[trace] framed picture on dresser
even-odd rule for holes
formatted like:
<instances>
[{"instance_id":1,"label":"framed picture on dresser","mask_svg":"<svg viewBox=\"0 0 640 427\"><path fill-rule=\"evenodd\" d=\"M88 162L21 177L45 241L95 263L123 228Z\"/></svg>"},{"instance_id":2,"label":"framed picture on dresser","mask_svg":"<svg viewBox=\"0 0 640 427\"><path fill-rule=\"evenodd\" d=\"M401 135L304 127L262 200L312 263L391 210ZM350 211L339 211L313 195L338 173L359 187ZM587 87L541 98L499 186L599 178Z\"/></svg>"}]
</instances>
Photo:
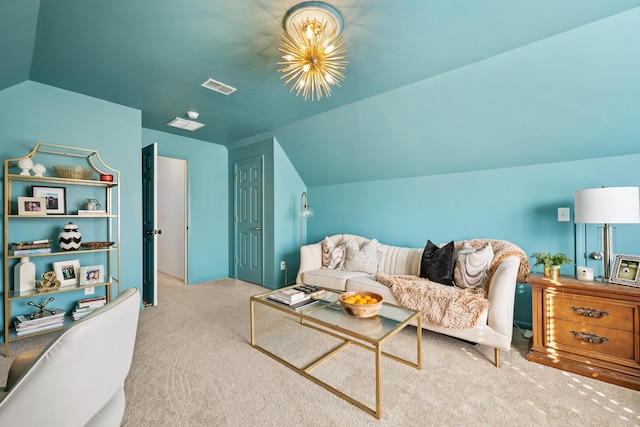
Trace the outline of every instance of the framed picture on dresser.
<instances>
[{"instance_id":1,"label":"framed picture on dresser","mask_svg":"<svg viewBox=\"0 0 640 427\"><path fill-rule=\"evenodd\" d=\"M609 281L612 283L620 284L629 286L640 287L640 256L628 255L616 255L610 279Z\"/></svg>"}]
</instances>

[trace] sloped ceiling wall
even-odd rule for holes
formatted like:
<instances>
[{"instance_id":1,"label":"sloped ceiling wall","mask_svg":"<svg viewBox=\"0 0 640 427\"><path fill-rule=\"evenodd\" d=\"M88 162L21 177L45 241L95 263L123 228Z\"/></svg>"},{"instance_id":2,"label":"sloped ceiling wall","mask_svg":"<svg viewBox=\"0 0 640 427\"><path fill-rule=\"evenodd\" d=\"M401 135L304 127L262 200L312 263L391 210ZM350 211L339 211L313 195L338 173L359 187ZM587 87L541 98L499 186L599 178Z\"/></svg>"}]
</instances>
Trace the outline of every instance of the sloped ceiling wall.
<instances>
[{"instance_id":1,"label":"sloped ceiling wall","mask_svg":"<svg viewBox=\"0 0 640 427\"><path fill-rule=\"evenodd\" d=\"M185 0L178 5L168 2L114 0L109 2L94 0L20 1L0 0L0 90L29 79L142 110L143 127L234 147L274 135L308 186L446 173L638 153L639 148L640 74L640 1L603 2L599 0L542 0L525 4L499 0L469 1L404 0L399 2L363 2L359 0L336 0L333 4L341 10L347 21L345 37L351 45L348 78L330 99L310 104L288 93L276 73L278 54L275 49L282 15L296 0L263 1ZM190 108L197 109L206 125L201 134L166 128L166 122ZM213 97L198 84L211 75L240 88L237 95Z\"/></svg>"}]
</instances>

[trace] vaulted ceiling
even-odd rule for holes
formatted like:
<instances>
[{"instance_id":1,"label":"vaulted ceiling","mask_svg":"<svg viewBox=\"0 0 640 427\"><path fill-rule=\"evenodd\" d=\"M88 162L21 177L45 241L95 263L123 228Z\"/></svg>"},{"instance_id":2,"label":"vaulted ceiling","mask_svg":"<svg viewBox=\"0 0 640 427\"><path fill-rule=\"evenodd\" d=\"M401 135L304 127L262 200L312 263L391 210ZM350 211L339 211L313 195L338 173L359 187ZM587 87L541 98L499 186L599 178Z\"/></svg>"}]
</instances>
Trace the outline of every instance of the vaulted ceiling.
<instances>
[{"instance_id":1,"label":"vaulted ceiling","mask_svg":"<svg viewBox=\"0 0 640 427\"><path fill-rule=\"evenodd\" d=\"M433 157L435 167L451 155L444 147L460 144L457 149L473 150L480 143L513 159L503 161L502 166L522 164L522 146L528 146L535 162L537 143L542 151L556 148L560 159L589 156L640 153L640 0L538 0L530 3L507 0L337 0L329 2L341 12L345 22L344 39L348 47L349 63L345 81L329 97L312 103L290 93L277 72L280 55L278 49L284 13L298 2L291 0L0 0L0 91L27 79L142 110L143 127L225 145L277 129L288 129L320 114L333 114L358 103L367 106L373 96L381 99L380 104L394 103L397 110L414 93L429 99L430 105L420 104L434 122L404 137L420 132L419 140L409 141L405 151L407 176L419 173L415 157ZM287 140L285 132L279 140L300 171L345 145L338 135L298 137ZM186 110L197 110L205 127L193 133L165 126L174 117L185 117ZM199 86L209 77L239 89L227 97ZM363 151L380 153L366 167L388 161L388 149L383 146L362 147ZM476 168L474 165L452 165L431 170L440 173ZM441 148L426 153L420 143L427 140L438 141ZM303 177L312 184L333 183L311 173ZM309 150L314 141L323 147L310 159ZM597 129L584 129L580 122L601 123ZM498 167L487 158L483 167ZM409 113L403 116L419 121Z\"/></svg>"}]
</instances>

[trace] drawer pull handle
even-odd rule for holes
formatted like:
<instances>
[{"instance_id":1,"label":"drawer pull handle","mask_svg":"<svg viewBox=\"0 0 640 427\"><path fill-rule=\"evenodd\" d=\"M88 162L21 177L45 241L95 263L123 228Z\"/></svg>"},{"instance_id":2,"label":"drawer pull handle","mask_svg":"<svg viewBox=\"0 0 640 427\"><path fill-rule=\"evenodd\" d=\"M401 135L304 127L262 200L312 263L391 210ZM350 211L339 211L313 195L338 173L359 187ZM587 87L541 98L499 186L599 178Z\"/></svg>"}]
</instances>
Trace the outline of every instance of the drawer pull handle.
<instances>
[{"instance_id":1,"label":"drawer pull handle","mask_svg":"<svg viewBox=\"0 0 640 427\"><path fill-rule=\"evenodd\" d=\"M599 310L591 308L583 307L579 307L571 306L571 308L574 312L576 314L582 316L594 318L602 318L607 315L609 315L610 314L606 311Z\"/></svg>"},{"instance_id":2,"label":"drawer pull handle","mask_svg":"<svg viewBox=\"0 0 640 427\"><path fill-rule=\"evenodd\" d=\"M572 331L570 332L577 338L585 342L597 344L602 344L611 340L607 337L603 336L598 336L598 335L585 332Z\"/></svg>"}]
</instances>

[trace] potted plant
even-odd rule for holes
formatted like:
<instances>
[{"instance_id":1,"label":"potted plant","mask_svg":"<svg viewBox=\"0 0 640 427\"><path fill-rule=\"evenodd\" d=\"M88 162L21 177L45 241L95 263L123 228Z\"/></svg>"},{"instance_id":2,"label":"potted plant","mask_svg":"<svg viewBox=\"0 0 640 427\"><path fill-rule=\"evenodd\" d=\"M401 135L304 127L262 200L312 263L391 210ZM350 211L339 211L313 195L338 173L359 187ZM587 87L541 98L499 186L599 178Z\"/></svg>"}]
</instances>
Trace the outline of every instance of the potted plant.
<instances>
[{"instance_id":1,"label":"potted plant","mask_svg":"<svg viewBox=\"0 0 640 427\"><path fill-rule=\"evenodd\" d=\"M558 278L561 265L568 264L572 264L573 262L571 258L564 254L560 253L553 255L549 253L540 252L536 252L531 255L531 258L535 259L536 261L533 267L540 265L544 265L544 275L548 277L552 277L554 280Z\"/></svg>"}]
</instances>

